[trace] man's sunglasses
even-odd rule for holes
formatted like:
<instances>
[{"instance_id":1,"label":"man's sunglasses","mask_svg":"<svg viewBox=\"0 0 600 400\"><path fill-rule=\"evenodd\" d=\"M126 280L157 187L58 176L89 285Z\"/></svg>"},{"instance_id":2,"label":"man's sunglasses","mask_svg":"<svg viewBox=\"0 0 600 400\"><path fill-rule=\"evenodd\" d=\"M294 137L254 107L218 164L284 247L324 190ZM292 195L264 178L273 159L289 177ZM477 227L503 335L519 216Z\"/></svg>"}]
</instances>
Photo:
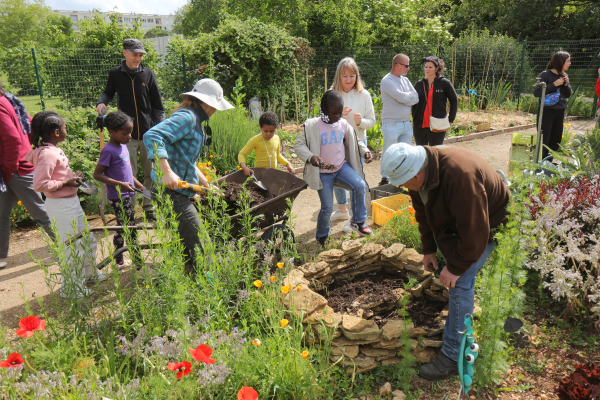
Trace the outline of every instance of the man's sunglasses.
<instances>
[{"instance_id":1,"label":"man's sunglasses","mask_svg":"<svg viewBox=\"0 0 600 400\"><path fill-rule=\"evenodd\" d=\"M410 65L399 63L397 63L406 67L406 68L410 68Z\"/></svg>"}]
</instances>

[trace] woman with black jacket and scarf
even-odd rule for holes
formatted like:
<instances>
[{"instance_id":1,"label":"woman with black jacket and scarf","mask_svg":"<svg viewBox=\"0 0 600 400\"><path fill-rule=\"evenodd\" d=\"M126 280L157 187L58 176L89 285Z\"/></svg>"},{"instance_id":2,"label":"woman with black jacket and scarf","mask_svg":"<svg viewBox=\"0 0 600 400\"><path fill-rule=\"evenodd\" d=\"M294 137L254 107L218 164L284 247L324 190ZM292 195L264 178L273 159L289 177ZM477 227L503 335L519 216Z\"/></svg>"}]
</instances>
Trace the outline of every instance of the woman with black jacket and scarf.
<instances>
[{"instance_id":1,"label":"woman with black jacket and scarf","mask_svg":"<svg viewBox=\"0 0 600 400\"><path fill-rule=\"evenodd\" d=\"M569 79L565 72L571 64L569 52L559 51L554 54L547 66L547 69L539 74L537 78L547 84L546 92L546 96L555 92L560 91L560 97L557 103L551 106L544 107L541 125L544 146L542 152L542 159L546 158L549 154L547 146L554 151L558 151L562 137L565 113L568 104L567 99L572 95L572 90L569 83ZM542 87L537 85L533 91L533 95L540 98L540 103L545 99L541 99L542 91Z\"/></svg>"},{"instance_id":2,"label":"woman with black jacket and scarf","mask_svg":"<svg viewBox=\"0 0 600 400\"><path fill-rule=\"evenodd\" d=\"M413 130L416 145L422 146L425 145L434 146L443 144L446 132L432 132L429 125L430 121L428 117L441 118L448 116L450 123L454 122L458 108L458 101L456 93L450 81L443 77L444 63L442 59L434 56L429 56L424 59L424 67L425 77L415 83L415 89L419 96L419 101L416 105L412 106ZM447 112L447 102L450 101L450 113Z\"/></svg>"}]
</instances>

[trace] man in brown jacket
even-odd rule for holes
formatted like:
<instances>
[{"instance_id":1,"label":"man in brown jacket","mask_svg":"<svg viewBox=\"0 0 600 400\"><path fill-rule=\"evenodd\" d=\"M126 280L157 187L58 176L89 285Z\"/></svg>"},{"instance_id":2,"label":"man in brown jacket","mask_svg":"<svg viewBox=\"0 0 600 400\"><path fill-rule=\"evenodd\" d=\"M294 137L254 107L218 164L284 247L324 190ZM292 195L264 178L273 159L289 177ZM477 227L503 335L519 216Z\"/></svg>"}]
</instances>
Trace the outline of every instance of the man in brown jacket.
<instances>
[{"instance_id":1,"label":"man in brown jacket","mask_svg":"<svg viewBox=\"0 0 600 400\"><path fill-rule=\"evenodd\" d=\"M493 230L507 221L508 190L501 178L483 158L465 148L444 146L412 146L402 143L391 145L382 158L382 165L392 184L405 186L410 192L422 242L423 263L428 271L438 270L435 254L438 249L447 262L440 274L440 281L449 288L449 312L443 336L444 343L441 353L430 363L423 365L420 369L420 376L433 380L445 379L458 373L457 363L462 336L460 332L465 331L464 318L466 314L472 314L474 307L474 288L476 275L494 249Z\"/></svg>"}]
</instances>

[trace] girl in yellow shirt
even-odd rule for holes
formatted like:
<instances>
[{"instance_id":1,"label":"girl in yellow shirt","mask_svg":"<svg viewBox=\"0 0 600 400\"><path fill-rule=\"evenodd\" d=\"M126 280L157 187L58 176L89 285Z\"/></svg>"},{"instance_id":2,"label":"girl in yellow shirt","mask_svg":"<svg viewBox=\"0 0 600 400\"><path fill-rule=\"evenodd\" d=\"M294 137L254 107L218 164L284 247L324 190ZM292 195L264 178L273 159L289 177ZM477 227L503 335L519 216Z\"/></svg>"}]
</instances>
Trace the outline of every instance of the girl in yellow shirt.
<instances>
[{"instance_id":1,"label":"girl in yellow shirt","mask_svg":"<svg viewBox=\"0 0 600 400\"><path fill-rule=\"evenodd\" d=\"M246 176L249 176L255 172L247 167L245 162L248 155L253 149L255 151L256 159L254 167L259 168L277 168L277 163L285 165L289 173L295 174L295 170L289 161L286 160L281 154L280 138L275 133L278 123L278 119L276 114L272 112L264 112L259 119L259 125L261 130L261 134L257 135L250 139L238 155L238 160L243 171Z\"/></svg>"}]
</instances>

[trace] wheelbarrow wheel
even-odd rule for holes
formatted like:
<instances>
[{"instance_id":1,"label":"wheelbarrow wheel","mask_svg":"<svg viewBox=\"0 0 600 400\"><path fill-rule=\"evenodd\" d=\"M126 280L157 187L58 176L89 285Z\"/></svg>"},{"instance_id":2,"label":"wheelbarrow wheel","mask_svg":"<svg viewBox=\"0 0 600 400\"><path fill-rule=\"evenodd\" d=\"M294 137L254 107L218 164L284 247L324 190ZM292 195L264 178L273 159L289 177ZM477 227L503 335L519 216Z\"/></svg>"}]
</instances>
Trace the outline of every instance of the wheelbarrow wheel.
<instances>
[{"instance_id":1,"label":"wheelbarrow wheel","mask_svg":"<svg viewBox=\"0 0 600 400\"><path fill-rule=\"evenodd\" d=\"M261 236L261 240L265 242L272 241L281 236L282 241L287 242L295 243L295 237L293 231L285 224L276 224L278 225L273 225L266 229L264 233Z\"/></svg>"}]
</instances>

